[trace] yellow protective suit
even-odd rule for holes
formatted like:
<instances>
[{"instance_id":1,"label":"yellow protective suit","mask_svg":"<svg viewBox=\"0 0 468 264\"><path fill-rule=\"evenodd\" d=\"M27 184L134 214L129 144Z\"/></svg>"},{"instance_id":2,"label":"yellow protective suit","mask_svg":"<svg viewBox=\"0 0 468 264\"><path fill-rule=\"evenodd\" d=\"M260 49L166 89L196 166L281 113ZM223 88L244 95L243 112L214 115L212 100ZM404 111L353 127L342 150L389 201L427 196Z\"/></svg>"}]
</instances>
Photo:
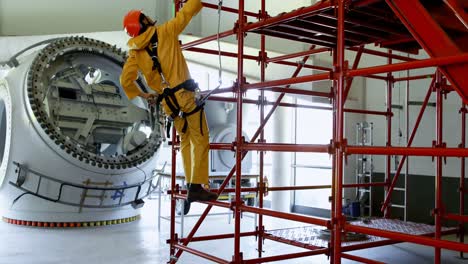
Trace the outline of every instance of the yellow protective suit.
<instances>
[{"instance_id":1,"label":"yellow protective suit","mask_svg":"<svg viewBox=\"0 0 468 264\"><path fill-rule=\"evenodd\" d=\"M189 0L177 14L175 18L159 26L150 27L142 34L129 40L128 45L130 49L128 58L124 66L120 79L121 84L129 99L136 97L141 91L134 83L138 76L138 71L142 72L149 86L160 95L163 89L161 77L157 70L152 70L153 62L145 49L150 43L151 38L156 30L158 35L158 55L163 73L170 87L174 87L191 78L188 68L179 43L178 36L188 24L192 18L203 8L200 0ZM187 183L202 184L208 184L208 167L209 133L204 111L200 111L186 117L188 125L185 133L182 132L185 120L179 117L174 118L174 125L181 138L181 151L186 179ZM182 89L175 93L178 102L182 112L188 113L196 108L195 93ZM170 116L172 113L164 99L161 104L166 114ZM200 128L200 123L202 126L202 131Z\"/></svg>"}]
</instances>

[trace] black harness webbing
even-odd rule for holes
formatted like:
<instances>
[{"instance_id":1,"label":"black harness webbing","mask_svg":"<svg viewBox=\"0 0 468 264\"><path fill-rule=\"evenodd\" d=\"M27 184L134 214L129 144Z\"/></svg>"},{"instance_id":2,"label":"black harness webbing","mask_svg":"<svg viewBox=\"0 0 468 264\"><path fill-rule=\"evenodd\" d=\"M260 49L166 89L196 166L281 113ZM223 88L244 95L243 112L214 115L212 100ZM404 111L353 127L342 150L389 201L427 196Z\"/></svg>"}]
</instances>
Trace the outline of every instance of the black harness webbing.
<instances>
[{"instance_id":1,"label":"black harness webbing","mask_svg":"<svg viewBox=\"0 0 468 264\"><path fill-rule=\"evenodd\" d=\"M204 102L199 104L191 111L186 113L181 111L180 106L176 98L175 93L182 89L189 90L187 91L195 92L198 87L197 83L193 79L189 79L178 85L172 88L168 87L163 89L163 93L159 95L156 104L159 105L164 98L167 105L172 112L171 116L172 120L178 116L186 120L182 129L182 133L186 133L188 125L186 117L201 111L200 118L200 131L203 136L203 120ZM158 49L158 36L156 31L151 38L150 42L152 50L151 50L148 45L145 49L151 58L153 62L152 70L157 70L161 77L163 81L163 83L168 84L164 76L161 65L159 61L157 47ZM169 137L171 123L169 123L167 127L167 136Z\"/></svg>"}]
</instances>

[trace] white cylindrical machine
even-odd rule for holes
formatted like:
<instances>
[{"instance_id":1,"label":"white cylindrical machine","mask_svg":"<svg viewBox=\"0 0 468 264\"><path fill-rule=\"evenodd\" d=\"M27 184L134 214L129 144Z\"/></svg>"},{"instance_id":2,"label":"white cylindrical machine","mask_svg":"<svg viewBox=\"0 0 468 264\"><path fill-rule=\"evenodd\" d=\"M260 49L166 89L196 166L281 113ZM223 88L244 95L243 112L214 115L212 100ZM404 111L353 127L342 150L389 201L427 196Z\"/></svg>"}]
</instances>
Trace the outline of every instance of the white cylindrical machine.
<instances>
[{"instance_id":1,"label":"white cylindrical machine","mask_svg":"<svg viewBox=\"0 0 468 264\"><path fill-rule=\"evenodd\" d=\"M14 58L11 62L16 65L0 83L0 208L5 221L17 223L68 223L110 221L114 223L136 218L142 199L155 188L154 173L156 153L163 139L159 110L150 108L140 99L128 100L120 85L119 78L125 59L125 53L103 42L81 37L70 37L53 41L43 48L18 60ZM141 89L146 90L144 83L139 79L137 83Z\"/></svg>"}]
</instances>

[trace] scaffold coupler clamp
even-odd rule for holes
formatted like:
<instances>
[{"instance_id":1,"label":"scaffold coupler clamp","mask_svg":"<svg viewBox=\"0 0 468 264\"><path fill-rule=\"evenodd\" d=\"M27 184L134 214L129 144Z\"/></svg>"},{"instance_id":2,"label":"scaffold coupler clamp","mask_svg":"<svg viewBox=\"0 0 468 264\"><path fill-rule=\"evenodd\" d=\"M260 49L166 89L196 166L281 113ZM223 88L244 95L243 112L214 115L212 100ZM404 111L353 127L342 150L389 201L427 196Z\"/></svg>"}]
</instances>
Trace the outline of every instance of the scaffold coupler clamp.
<instances>
[{"instance_id":1,"label":"scaffold coupler clamp","mask_svg":"<svg viewBox=\"0 0 468 264\"><path fill-rule=\"evenodd\" d=\"M266 103L267 102L267 98L264 96L262 101L262 97L260 94L258 97L257 106L259 110L261 105Z\"/></svg>"},{"instance_id":2,"label":"scaffold coupler clamp","mask_svg":"<svg viewBox=\"0 0 468 264\"><path fill-rule=\"evenodd\" d=\"M257 142L260 143L266 143L267 142L266 139L258 139ZM267 152L265 151L257 151L257 153L260 153L261 152L265 154Z\"/></svg>"},{"instance_id":3,"label":"scaffold coupler clamp","mask_svg":"<svg viewBox=\"0 0 468 264\"><path fill-rule=\"evenodd\" d=\"M443 207L439 207L441 208L433 208L431 211L431 216L437 216L435 215L443 216L445 213L445 208Z\"/></svg>"},{"instance_id":4,"label":"scaffold coupler clamp","mask_svg":"<svg viewBox=\"0 0 468 264\"><path fill-rule=\"evenodd\" d=\"M330 70L330 75L329 79L332 80L338 80L338 79L340 76L340 72L342 72L345 79L346 79L349 68L349 62L346 60L345 59L343 66L343 68L340 68L339 65L335 64L333 66L331 72Z\"/></svg>"},{"instance_id":5,"label":"scaffold coupler clamp","mask_svg":"<svg viewBox=\"0 0 468 264\"><path fill-rule=\"evenodd\" d=\"M265 68L267 68L268 64L268 57L267 52L263 51L260 50L258 54L257 60L256 60L258 64L259 66L263 60L264 63L265 61Z\"/></svg>"},{"instance_id":6,"label":"scaffold coupler clamp","mask_svg":"<svg viewBox=\"0 0 468 264\"><path fill-rule=\"evenodd\" d=\"M459 113L466 113L464 114L468 113L468 110L465 105L464 106L460 108Z\"/></svg>"},{"instance_id":7,"label":"scaffold coupler clamp","mask_svg":"<svg viewBox=\"0 0 468 264\"><path fill-rule=\"evenodd\" d=\"M237 206L237 202L238 201L234 200L232 201L231 201L229 206L230 210L235 211L235 209ZM241 204L239 205L243 205L245 204L243 200L241 199L239 203ZM243 212L241 211L240 211L240 217L242 220L243 216ZM235 218L235 214L234 213L232 214L233 218Z\"/></svg>"},{"instance_id":8,"label":"scaffold coupler clamp","mask_svg":"<svg viewBox=\"0 0 468 264\"><path fill-rule=\"evenodd\" d=\"M435 140L433 140L432 143L432 147L435 148L446 148L447 146L446 142L442 142L441 144L437 144ZM444 160L444 164L447 164L447 157L443 157ZM432 162L434 162L434 156L432 156Z\"/></svg>"}]
</instances>

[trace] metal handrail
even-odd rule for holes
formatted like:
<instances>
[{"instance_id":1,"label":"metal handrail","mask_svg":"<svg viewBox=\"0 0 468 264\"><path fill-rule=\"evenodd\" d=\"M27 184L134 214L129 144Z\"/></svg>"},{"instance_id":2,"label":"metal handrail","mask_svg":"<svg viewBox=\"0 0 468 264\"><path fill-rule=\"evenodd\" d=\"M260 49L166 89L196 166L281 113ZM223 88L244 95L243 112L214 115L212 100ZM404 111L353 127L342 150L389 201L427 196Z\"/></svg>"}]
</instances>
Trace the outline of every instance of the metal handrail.
<instances>
[{"instance_id":1,"label":"metal handrail","mask_svg":"<svg viewBox=\"0 0 468 264\"><path fill-rule=\"evenodd\" d=\"M28 194L53 202L73 206L87 208L114 208L129 205L148 196L156 189L157 185L153 185L153 181L159 174L160 170L154 170L151 177L141 182L130 185L107 187L89 186L67 182L45 175L17 162L12 163L17 166L16 172L18 176L17 182L10 181L9 184L25 192L17 197L13 202L14 205L21 197ZM107 205L95 205L62 201L63 190L65 186L85 190L98 190L106 192L109 191L119 191L123 198L125 190L137 188L134 200L123 203L121 198L118 202L119 203ZM44 179L61 184L60 185L59 192L56 198L53 198L39 194L39 188L43 178ZM21 186L26 182L26 177L28 172L29 172L39 177L38 183L35 191L29 190ZM148 184L148 190L140 197L141 190L143 185Z\"/></svg>"}]
</instances>

